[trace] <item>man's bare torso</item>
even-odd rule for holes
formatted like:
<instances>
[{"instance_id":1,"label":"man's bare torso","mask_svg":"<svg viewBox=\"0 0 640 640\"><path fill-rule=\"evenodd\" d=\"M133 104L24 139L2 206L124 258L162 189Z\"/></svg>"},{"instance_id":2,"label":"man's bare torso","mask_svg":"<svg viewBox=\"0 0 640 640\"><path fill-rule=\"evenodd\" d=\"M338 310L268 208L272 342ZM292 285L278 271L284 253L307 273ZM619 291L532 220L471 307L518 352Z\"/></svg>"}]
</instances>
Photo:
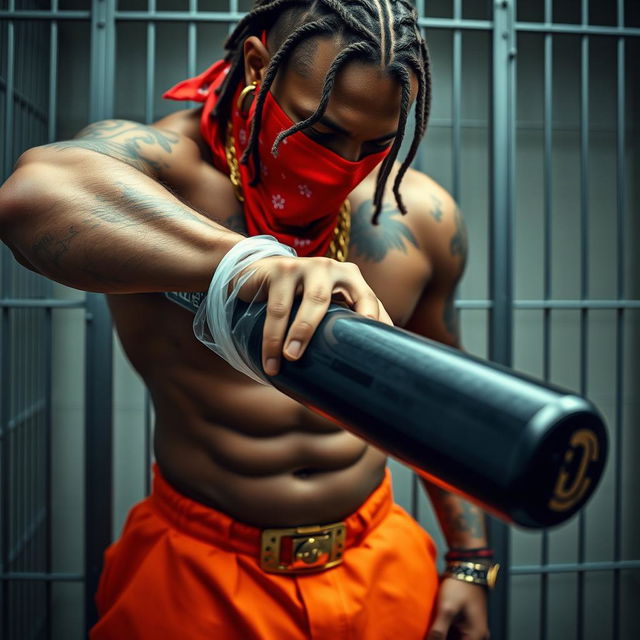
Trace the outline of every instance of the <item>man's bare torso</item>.
<instances>
[{"instance_id":1,"label":"man's bare torso","mask_svg":"<svg viewBox=\"0 0 640 640\"><path fill-rule=\"evenodd\" d=\"M215 507L244 522L259 526L283 526L324 523L339 520L355 510L381 481L385 464L384 454L272 388L259 385L240 374L195 339L191 328L193 315L156 294L108 295L114 322L127 356L148 386L156 409L155 454L160 470L177 489L187 495ZM430 227L438 229L438 198L442 190L425 176L411 171L403 185L404 193L433 202L432 216L422 212L401 217L389 192L379 226L370 225L375 172L349 196L353 213L349 261L355 262L397 325L406 325L431 275L428 239ZM224 225L240 231L243 217L228 180L211 167L210 186L200 183L196 190L180 185L168 185L187 203ZM159 124L196 137L195 120L173 114Z\"/></svg>"}]
</instances>

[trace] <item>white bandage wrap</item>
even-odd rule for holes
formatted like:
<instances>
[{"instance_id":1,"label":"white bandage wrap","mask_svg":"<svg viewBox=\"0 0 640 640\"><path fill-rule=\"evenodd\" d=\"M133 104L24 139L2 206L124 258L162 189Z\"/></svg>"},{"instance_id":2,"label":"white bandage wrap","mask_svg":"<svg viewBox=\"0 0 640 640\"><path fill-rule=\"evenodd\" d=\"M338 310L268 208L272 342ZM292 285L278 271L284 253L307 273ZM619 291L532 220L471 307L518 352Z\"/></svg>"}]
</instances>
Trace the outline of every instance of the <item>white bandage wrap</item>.
<instances>
[{"instance_id":1,"label":"white bandage wrap","mask_svg":"<svg viewBox=\"0 0 640 640\"><path fill-rule=\"evenodd\" d=\"M239 344L233 333L233 322L234 312L240 289L256 270L247 270L234 284L231 293L228 288L238 275L257 261L269 257L277 256L296 257L295 250L279 242L273 236L263 235L244 239L235 245L221 260L212 278L206 297L199 307L194 319L193 326L195 335L200 341L239 371L262 384L270 385L261 368L256 368L247 356L246 344ZM251 304L243 318L251 313Z\"/></svg>"}]
</instances>

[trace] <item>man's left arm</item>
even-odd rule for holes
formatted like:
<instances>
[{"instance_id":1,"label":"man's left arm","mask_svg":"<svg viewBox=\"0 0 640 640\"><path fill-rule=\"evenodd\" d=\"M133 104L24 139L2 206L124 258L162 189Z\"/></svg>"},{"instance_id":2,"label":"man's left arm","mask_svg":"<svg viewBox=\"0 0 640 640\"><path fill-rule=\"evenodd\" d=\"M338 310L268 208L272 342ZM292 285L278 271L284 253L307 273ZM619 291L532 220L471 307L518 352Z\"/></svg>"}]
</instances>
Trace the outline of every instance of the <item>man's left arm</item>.
<instances>
[{"instance_id":1,"label":"man's left arm","mask_svg":"<svg viewBox=\"0 0 640 640\"><path fill-rule=\"evenodd\" d=\"M455 300L456 287L463 274L467 257L467 233L462 215L451 197L440 194L435 200L438 204L438 217L431 212L432 219L437 222L427 240L426 250L432 267L432 276L406 328L411 331L456 348L462 349ZM450 628L455 628L465 640L483 640L489 637L485 588L453 578L444 578L441 583L435 615L427 640L445 639ZM422 480L433 506L450 551L483 548L487 547L485 517L482 510L462 498L427 481Z\"/></svg>"}]
</instances>

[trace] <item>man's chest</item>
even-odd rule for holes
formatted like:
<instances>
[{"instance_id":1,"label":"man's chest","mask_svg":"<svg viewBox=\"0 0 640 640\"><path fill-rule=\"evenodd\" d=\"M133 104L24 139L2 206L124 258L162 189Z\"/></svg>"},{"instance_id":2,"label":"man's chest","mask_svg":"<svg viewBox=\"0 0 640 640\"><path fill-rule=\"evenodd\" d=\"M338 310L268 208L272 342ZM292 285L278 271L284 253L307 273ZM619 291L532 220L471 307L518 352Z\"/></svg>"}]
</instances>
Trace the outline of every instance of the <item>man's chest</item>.
<instances>
[{"instance_id":1,"label":"man's chest","mask_svg":"<svg viewBox=\"0 0 640 640\"><path fill-rule=\"evenodd\" d=\"M357 265L366 280L383 304L396 324L402 326L408 321L415 306L429 280L431 273L430 263L411 228L402 220L385 212L382 217L379 225L372 225L371 220L373 209L371 201L355 199L352 203L352 214L348 256L347 260ZM244 223L244 213L241 211L220 222L231 229L246 234Z\"/></svg>"},{"instance_id":2,"label":"man's chest","mask_svg":"<svg viewBox=\"0 0 640 640\"><path fill-rule=\"evenodd\" d=\"M411 217L401 215L392 199L385 200L377 226L372 223L374 209L372 201L374 186L366 181L349 196L351 207L348 260L357 264L368 283L385 306L396 324L403 325L407 322L420 296L431 276L431 267L428 255L421 245L419 234L412 223ZM235 197L232 185L228 180L219 180L223 176L213 169L216 175L210 186L201 184L197 193L183 193L182 197L218 223L234 231L247 235L244 207ZM301 228L301 237L305 236L305 229Z\"/></svg>"}]
</instances>

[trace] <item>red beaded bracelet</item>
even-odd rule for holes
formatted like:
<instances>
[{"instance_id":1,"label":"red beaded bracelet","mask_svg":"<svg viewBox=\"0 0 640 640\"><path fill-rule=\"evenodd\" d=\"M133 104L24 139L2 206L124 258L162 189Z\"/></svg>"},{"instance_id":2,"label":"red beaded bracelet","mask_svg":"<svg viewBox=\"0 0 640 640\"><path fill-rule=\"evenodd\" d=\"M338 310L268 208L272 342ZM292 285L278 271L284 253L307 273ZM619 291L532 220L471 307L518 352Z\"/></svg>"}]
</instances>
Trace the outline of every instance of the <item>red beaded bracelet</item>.
<instances>
[{"instance_id":1,"label":"red beaded bracelet","mask_svg":"<svg viewBox=\"0 0 640 640\"><path fill-rule=\"evenodd\" d=\"M493 550L487 547L481 547L483 548L465 549L457 549L449 550L445 555L445 559L447 562L459 560L464 560L472 558L484 558L491 559L495 556Z\"/></svg>"}]
</instances>

